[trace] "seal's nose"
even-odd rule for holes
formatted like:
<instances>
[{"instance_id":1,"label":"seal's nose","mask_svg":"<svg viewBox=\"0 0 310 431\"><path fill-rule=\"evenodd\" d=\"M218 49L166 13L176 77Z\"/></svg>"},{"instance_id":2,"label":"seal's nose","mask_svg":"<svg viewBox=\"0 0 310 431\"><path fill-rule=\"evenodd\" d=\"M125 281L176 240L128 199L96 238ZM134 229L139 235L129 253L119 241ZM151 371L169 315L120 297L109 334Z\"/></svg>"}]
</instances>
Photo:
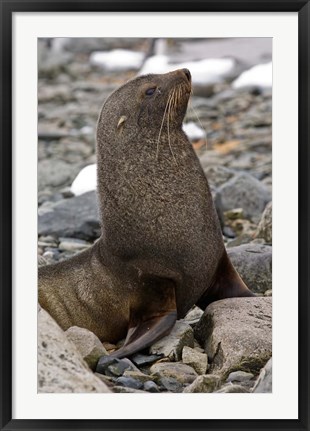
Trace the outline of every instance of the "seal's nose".
<instances>
[{"instance_id":1,"label":"seal's nose","mask_svg":"<svg viewBox=\"0 0 310 431\"><path fill-rule=\"evenodd\" d=\"M186 68L183 68L182 70L183 72L186 76L189 82L191 81L191 75L190 71Z\"/></svg>"}]
</instances>

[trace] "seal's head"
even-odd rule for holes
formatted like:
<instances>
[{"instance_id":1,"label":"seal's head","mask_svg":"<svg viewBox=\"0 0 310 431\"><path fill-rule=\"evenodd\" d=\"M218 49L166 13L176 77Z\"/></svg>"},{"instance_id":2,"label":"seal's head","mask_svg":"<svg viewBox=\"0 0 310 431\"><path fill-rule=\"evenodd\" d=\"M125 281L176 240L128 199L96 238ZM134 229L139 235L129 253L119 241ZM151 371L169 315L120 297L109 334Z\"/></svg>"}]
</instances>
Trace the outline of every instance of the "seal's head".
<instances>
[{"instance_id":1,"label":"seal's head","mask_svg":"<svg viewBox=\"0 0 310 431\"><path fill-rule=\"evenodd\" d=\"M164 74L151 74L138 77L128 82L119 88L108 98L103 107L99 118L98 127L115 131L142 129L149 130L153 128L158 131L164 127L169 127L171 131L176 128L181 128L191 90L191 75L188 69L180 69L175 71Z\"/></svg>"}]
</instances>

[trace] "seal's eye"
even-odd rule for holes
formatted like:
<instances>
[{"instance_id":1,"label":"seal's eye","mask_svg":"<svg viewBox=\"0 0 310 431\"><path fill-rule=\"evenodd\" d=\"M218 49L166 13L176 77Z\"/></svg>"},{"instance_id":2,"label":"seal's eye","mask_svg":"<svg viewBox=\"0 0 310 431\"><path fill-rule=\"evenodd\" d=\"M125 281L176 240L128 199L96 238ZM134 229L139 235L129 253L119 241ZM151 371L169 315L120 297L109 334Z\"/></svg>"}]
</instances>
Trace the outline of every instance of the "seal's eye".
<instances>
[{"instance_id":1,"label":"seal's eye","mask_svg":"<svg viewBox=\"0 0 310 431\"><path fill-rule=\"evenodd\" d=\"M156 90L156 87L153 87L148 89L145 91L145 93L148 97L149 96L153 95Z\"/></svg>"}]
</instances>

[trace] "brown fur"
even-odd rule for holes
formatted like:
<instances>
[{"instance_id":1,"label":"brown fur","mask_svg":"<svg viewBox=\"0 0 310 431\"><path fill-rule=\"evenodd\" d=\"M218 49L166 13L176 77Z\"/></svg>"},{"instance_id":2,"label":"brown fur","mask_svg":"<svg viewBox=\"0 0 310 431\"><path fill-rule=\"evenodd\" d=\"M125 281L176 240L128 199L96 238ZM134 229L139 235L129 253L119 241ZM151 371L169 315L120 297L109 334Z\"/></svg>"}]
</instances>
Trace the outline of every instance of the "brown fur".
<instances>
[{"instance_id":1,"label":"brown fur","mask_svg":"<svg viewBox=\"0 0 310 431\"><path fill-rule=\"evenodd\" d=\"M144 322L149 318L155 326L159 314L169 315L176 308L178 317L183 317L188 310L203 297L202 303L208 303L208 287L212 301L223 297L252 295L235 272L226 255L220 227L207 181L193 149L182 129L182 123L186 110L191 88L188 70L178 70L164 75L150 75L136 78L115 91L104 104L99 118L97 130L98 192L102 222L102 235L98 242L90 249L69 260L55 265L44 267L39 270L39 299L43 308L47 309L63 328L76 325L90 329L103 340L116 341L124 337L127 330L129 339L133 327L137 328L132 339L144 333ZM155 88L153 95L147 95L146 90ZM233 280L235 288L229 289L229 280ZM227 284L222 282L227 272ZM220 278L216 285L217 274Z\"/></svg>"}]
</instances>

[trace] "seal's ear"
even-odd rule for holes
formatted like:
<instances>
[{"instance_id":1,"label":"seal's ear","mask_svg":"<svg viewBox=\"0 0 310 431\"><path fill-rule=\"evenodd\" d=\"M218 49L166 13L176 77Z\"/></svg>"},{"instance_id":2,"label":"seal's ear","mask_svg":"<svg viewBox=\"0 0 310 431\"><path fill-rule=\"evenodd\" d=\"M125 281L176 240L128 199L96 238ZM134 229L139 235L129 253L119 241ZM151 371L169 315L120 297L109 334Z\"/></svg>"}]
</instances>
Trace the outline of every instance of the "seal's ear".
<instances>
[{"instance_id":1,"label":"seal's ear","mask_svg":"<svg viewBox=\"0 0 310 431\"><path fill-rule=\"evenodd\" d=\"M127 116L123 115L124 116L121 116L119 120L117 125L117 129L120 129L123 125L127 119Z\"/></svg>"}]
</instances>

